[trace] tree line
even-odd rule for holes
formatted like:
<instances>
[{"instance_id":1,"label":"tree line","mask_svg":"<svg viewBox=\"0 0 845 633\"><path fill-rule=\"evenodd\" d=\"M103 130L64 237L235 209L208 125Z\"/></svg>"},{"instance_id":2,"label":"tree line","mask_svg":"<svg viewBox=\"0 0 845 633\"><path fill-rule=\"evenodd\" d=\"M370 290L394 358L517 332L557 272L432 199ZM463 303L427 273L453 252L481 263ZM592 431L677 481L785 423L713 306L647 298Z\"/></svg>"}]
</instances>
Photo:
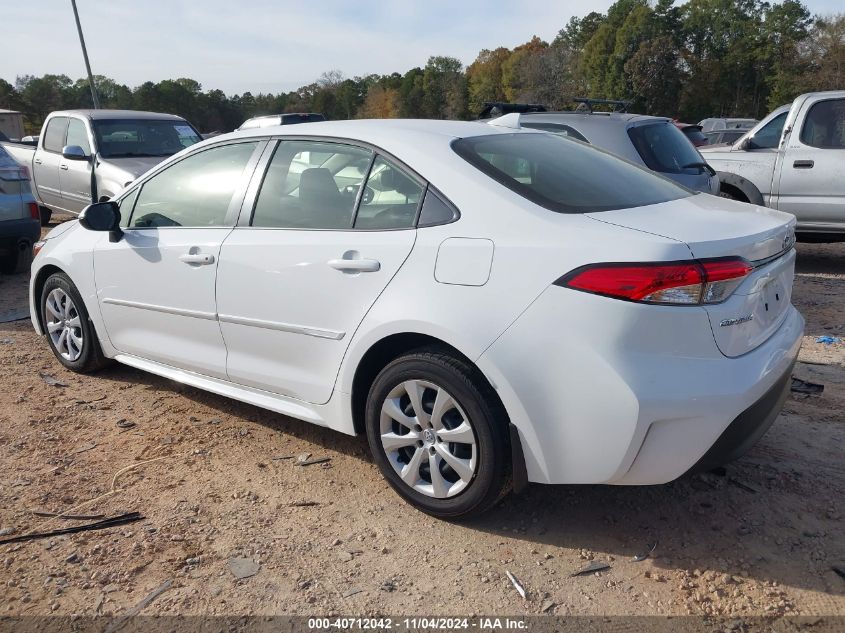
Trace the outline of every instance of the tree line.
<instances>
[{"instance_id":1,"label":"tree line","mask_svg":"<svg viewBox=\"0 0 845 633\"><path fill-rule=\"evenodd\" d=\"M185 78L148 82L132 88L102 76L94 76L101 107L176 113L191 121L203 132L232 130L249 117L279 112L322 112L330 119L410 117L461 119L474 118L488 100L543 104L554 109L570 109L574 96L632 100L631 110L694 122L709 116L737 116L758 118L801 93L813 90L845 89L845 14L814 17L800 0L769 3L763 0L690 0L676 6L672 0L617 0L606 13L594 12L571 18L550 43L535 37L512 49L482 50L469 66L450 56L431 56L425 66L398 73L348 78L336 69L325 73L315 82L288 93L227 95L218 89L204 90L196 80ZM92 107L88 79L73 80L65 75L18 76L13 84L0 78L0 107L24 111L27 128L36 134L45 116L52 110Z\"/></svg>"}]
</instances>

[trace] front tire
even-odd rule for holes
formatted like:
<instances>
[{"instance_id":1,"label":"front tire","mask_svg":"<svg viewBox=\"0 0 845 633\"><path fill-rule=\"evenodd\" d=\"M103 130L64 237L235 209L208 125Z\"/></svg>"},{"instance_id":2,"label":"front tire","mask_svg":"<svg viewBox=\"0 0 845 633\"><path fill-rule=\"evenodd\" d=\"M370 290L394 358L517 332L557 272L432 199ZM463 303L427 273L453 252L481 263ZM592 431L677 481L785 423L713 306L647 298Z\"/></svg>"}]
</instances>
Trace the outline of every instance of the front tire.
<instances>
[{"instance_id":1,"label":"front tire","mask_svg":"<svg viewBox=\"0 0 845 633\"><path fill-rule=\"evenodd\" d=\"M63 273L55 273L46 280L41 295L40 305L43 324L51 350L62 365L71 370L80 373L96 372L110 362L104 356L92 322L79 292L68 276Z\"/></svg>"},{"instance_id":2,"label":"front tire","mask_svg":"<svg viewBox=\"0 0 845 633\"><path fill-rule=\"evenodd\" d=\"M433 348L407 354L391 362L377 376L370 389L366 407L366 424L368 440L375 462L390 485L405 500L425 513L444 519L465 519L491 509L510 489L509 435L507 417L493 390L475 367L454 355Z\"/></svg>"}]
</instances>

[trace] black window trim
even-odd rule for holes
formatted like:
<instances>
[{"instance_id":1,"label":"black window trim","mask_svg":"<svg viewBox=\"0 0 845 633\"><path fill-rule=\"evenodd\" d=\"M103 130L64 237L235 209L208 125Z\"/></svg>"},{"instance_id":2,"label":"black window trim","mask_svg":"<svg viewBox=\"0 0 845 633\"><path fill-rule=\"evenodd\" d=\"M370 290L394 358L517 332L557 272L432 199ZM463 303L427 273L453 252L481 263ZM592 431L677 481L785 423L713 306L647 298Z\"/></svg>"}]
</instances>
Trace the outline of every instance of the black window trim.
<instances>
[{"instance_id":1,"label":"black window trim","mask_svg":"<svg viewBox=\"0 0 845 633\"><path fill-rule=\"evenodd\" d=\"M845 103L845 98L841 97L834 97L832 98L820 99L811 104L804 115L804 119L798 137L799 142L804 146L815 149L830 150L841 150L845 149L845 146L823 146L813 145L804 141L803 137L809 116L813 108L822 103L833 101L840 101Z\"/></svg>"},{"instance_id":2,"label":"black window trim","mask_svg":"<svg viewBox=\"0 0 845 633\"><path fill-rule=\"evenodd\" d=\"M322 231L349 232L373 232L417 230L425 196L429 189L433 189L440 199L453 210L453 220L424 227L429 228L453 223L460 219L460 212L452 202L427 180L405 162L378 146L367 142L343 137L291 134L262 137L268 144L256 166L241 207L236 227L257 230ZM359 190L354 211L352 227L340 229L330 229L295 227L263 227L251 226L258 198L270 163L279 145L286 141L296 141L333 143L366 149L372 152L370 164L364 182L364 187L369 177L369 172L377 156L381 156L401 169L416 181L422 189L421 197L416 210L412 226L389 228L355 228L354 224L358 213L363 187Z\"/></svg>"},{"instance_id":3,"label":"black window trim","mask_svg":"<svg viewBox=\"0 0 845 633\"><path fill-rule=\"evenodd\" d=\"M157 166L141 180L134 183L132 187L123 192L116 201L120 203L134 191L138 191L124 231L179 230L225 228L231 229L237 225L238 216L246 193L260 159L266 150L267 139L259 137L249 137L233 139L203 147L197 151L193 151L172 162L165 161ZM142 193L144 187L152 178L189 158L210 150L232 145L255 142L256 146L246 165L241 179L234 191L224 218L224 224L198 227L191 226L130 227L138 199Z\"/></svg>"}]
</instances>

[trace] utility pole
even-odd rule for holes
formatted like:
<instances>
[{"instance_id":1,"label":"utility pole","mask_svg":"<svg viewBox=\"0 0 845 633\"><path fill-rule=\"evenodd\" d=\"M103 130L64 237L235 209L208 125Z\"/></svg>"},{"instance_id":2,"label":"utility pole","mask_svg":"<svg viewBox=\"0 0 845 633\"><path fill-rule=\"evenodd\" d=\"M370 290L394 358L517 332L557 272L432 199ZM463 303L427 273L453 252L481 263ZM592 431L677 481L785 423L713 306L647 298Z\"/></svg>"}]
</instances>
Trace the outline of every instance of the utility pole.
<instances>
[{"instance_id":1,"label":"utility pole","mask_svg":"<svg viewBox=\"0 0 845 633\"><path fill-rule=\"evenodd\" d=\"M71 0L73 10L81 46L87 72L94 108L99 109L100 107L88 56L81 25L76 4L76 0Z\"/></svg>"}]
</instances>

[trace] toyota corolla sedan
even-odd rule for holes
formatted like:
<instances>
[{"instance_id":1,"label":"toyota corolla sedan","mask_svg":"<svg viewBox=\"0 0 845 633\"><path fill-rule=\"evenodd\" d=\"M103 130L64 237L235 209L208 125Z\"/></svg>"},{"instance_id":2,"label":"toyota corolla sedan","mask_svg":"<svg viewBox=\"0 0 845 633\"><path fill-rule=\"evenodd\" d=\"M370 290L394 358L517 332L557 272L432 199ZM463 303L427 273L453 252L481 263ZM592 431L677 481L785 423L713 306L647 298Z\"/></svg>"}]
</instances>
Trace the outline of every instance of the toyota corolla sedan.
<instances>
[{"instance_id":1,"label":"toyota corolla sedan","mask_svg":"<svg viewBox=\"0 0 845 633\"><path fill-rule=\"evenodd\" d=\"M696 468L713 467L739 457L765 432L783 405L803 329L803 319L792 305L794 216L692 191L584 143L521 127L516 114L491 123L439 121L350 121L245 130L207 140L169 158L110 201L89 206L77 221L58 226L41 245L33 265L30 297L33 323L64 367L88 373L114 361L345 433L367 435L375 463L398 494L419 509L442 518L476 515L527 483L661 484Z\"/></svg>"}]
</instances>

